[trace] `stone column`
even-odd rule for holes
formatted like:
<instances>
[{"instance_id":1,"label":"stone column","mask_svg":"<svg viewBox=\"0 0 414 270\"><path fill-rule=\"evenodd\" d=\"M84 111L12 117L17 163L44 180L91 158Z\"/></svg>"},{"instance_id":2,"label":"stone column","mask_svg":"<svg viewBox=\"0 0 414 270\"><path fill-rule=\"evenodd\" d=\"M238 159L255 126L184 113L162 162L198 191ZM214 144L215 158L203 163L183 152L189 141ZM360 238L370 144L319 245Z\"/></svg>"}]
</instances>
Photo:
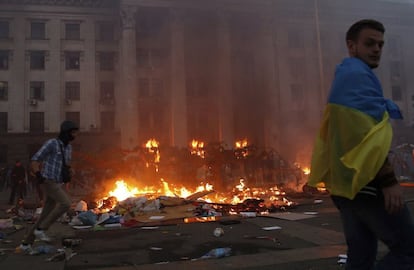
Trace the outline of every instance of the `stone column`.
<instances>
[{"instance_id":1,"label":"stone column","mask_svg":"<svg viewBox=\"0 0 414 270\"><path fill-rule=\"evenodd\" d=\"M136 64L136 23L135 21L136 7L129 5L121 5L120 11L121 21L120 59L119 78L119 89L117 89L118 97L116 98L117 102L117 122L121 131L121 147L124 149L131 149L140 144L137 140L138 136L138 100L136 76L137 71Z\"/></svg>"},{"instance_id":2,"label":"stone column","mask_svg":"<svg viewBox=\"0 0 414 270\"><path fill-rule=\"evenodd\" d=\"M185 76L185 68L184 45L183 23L181 19L182 11L176 10L170 10L171 40L171 142L172 146L181 147L188 147L187 120L187 108Z\"/></svg>"},{"instance_id":3,"label":"stone column","mask_svg":"<svg viewBox=\"0 0 414 270\"><path fill-rule=\"evenodd\" d=\"M273 18L269 15L264 15L261 19L262 21L260 37L261 37L259 53L258 57L260 61L262 68L263 87L265 92L265 99L266 103L264 104L265 108L264 137L264 146L267 148L279 149L280 125L279 121L280 117L280 108L279 101L280 103L279 92L280 90L277 83L277 75L275 62L274 31L273 25L274 23Z\"/></svg>"},{"instance_id":4,"label":"stone column","mask_svg":"<svg viewBox=\"0 0 414 270\"><path fill-rule=\"evenodd\" d=\"M231 46L230 27L228 19L229 15L226 11L219 11L218 16L218 47L217 68L219 108L219 140L225 144L228 148L232 148L235 141L233 123L234 119L233 115L234 113L233 102L231 67Z\"/></svg>"}]
</instances>

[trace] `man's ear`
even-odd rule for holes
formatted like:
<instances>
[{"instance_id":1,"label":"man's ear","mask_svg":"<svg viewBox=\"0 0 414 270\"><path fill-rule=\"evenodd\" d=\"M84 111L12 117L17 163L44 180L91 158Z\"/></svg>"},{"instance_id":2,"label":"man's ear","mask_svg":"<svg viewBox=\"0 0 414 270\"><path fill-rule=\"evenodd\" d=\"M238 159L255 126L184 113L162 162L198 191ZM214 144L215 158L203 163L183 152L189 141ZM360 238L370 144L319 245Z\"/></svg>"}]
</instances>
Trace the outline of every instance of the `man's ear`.
<instances>
[{"instance_id":1,"label":"man's ear","mask_svg":"<svg viewBox=\"0 0 414 270\"><path fill-rule=\"evenodd\" d=\"M351 56L355 56L356 54L356 42L351 40L347 40L346 43L348 50L349 55Z\"/></svg>"}]
</instances>

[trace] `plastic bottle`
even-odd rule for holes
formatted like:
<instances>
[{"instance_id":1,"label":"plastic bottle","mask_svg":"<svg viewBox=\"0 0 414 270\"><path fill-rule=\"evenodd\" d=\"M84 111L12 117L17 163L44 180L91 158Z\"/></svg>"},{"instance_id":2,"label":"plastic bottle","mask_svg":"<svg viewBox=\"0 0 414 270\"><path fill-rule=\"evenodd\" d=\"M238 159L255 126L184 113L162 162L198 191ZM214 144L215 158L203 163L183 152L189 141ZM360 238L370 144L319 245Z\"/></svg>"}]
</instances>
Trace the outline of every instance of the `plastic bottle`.
<instances>
[{"instance_id":1,"label":"plastic bottle","mask_svg":"<svg viewBox=\"0 0 414 270\"><path fill-rule=\"evenodd\" d=\"M210 250L210 251L201 257L202 259L219 258L230 256L231 252L231 248L226 247L224 248L218 248Z\"/></svg>"}]
</instances>

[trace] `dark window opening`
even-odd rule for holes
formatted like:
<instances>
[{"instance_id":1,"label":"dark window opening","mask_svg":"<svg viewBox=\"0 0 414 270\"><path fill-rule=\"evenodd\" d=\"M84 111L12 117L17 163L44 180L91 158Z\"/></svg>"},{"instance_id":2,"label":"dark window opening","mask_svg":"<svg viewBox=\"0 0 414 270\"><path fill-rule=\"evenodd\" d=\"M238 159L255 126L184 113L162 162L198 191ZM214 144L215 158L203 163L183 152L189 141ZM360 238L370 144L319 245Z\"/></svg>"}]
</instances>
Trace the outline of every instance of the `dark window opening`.
<instances>
[{"instance_id":1,"label":"dark window opening","mask_svg":"<svg viewBox=\"0 0 414 270\"><path fill-rule=\"evenodd\" d=\"M80 68L80 52L66 52L65 55L65 64L66 70L79 70Z\"/></svg>"},{"instance_id":2,"label":"dark window opening","mask_svg":"<svg viewBox=\"0 0 414 270\"><path fill-rule=\"evenodd\" d=\"M65 26L65 38L68 40L80 40L80 24L78 23L66 23Z\"/></svg>"},{"instance_id":3,"label":"dark window opening","mask_svg":"<svg viewBox=\"0 0 414 270\"><path fill-rule=\"evenodd\" d=\"M34 39L41 40L46 38L45 23L43 22L31 22L31 36L30 34L31 39Z\"/></svg>"},{"instance_id":4,"label":"dark window opening","mask_svg":"<svg viewBox=\"0 0 414 270\"><path fill-rule=\"evenodd\" d=\"M76 81L71 81L69 82L65 82L65 98L68 100L80 100L80 82Z\"/></svg>"},{"instance_id":5,"label":"dark window opening","mask_svg":"<svg viewBox=\"0 0 414 270\"><path fill-rule=\"evenodd\" d=\"M0 81L0 100L8 100L8 82L6 81Z\"/></svg>"},{"instance_id":6,"label":"dark window opening","mask_svg":"<svg viewBox=\"0 0 414 270\"><path fill-rule=\"evenodd\" d=\"M45 92L44 86L44 82L42 81L34 81L30 82L30 99L43 100L44 100L44 90Z\"/></svg>"},{"instance_id":7,"label":"dark window opening","mask_svg":"<svg viewBox=\"0 0 414 270\"><path fill-rule=\"evenodd\" d=\"M0 50L0 70L7 70L9 67L9 51L4 50Z\"/></svg>"},{"instance_id":8,"label":"dark window opening","mask_svg":"<svg viewBox=\"0 0 414 270\"><path fill-rule=\"evenodd\" d=\"M30 112L30 132L40 132L38 133L44 132L44 113L42 112Z\"/></svg>"},{"instance_id":9,"label":"dark window opening","mask_svg":"<svg viewBox=\"0 0 414 270\"><path fill-rule=\"evenodd\" d=\"M43 51L34 51L30 52L30 69L35 70L44 70L45 68L45 52Z\"/></svg>"}]
</instances>

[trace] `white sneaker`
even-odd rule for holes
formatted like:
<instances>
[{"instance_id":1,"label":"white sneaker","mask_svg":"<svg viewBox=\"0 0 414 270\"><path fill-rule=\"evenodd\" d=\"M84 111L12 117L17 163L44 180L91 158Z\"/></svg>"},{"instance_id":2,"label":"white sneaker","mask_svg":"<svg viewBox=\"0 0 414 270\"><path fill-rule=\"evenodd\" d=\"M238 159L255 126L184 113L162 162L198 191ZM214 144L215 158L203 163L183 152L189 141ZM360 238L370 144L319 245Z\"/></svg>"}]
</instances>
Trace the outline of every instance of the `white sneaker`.
<instances>
[{"instance_id":1,"label":"white sneaker","mask_svg":"<svg viewBox=\"0 0 414 270\"><path fill-rule=\"evenodd\" d=\"M45 232L43 231L45 230L41 230L35 229L34 232L35 237L40 240L46 242L50 242L53 240L48 236L47 236Z\"/></svg>"},{"instance_id":2,"label":"white sneaker","mask_svg":"<svg viewBox=\"0 0 414 270\"><path fill-rule=\"evenodd\" d=\"M15 252L18 253L30 254L34 251L33 250L30 244L21 244L16 248Z\"/></svg>"}]
</instances>

